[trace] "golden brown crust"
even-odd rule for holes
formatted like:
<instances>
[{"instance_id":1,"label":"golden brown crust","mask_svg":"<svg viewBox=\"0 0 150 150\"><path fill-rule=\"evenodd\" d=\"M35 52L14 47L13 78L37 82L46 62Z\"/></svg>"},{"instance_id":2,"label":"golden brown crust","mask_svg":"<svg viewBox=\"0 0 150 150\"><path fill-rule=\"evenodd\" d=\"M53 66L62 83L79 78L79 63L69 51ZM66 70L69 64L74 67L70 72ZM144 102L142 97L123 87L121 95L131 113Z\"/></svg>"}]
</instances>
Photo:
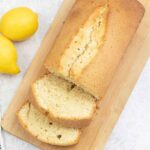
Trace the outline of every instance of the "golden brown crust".
<instances>
[{"instance_id":1,"label":"golden brown crust","mask_svg":"<svg viewBox=\"0 0 150 150\"><path fill-rule=\"evenodd\" d=\"M93 18L92 18L93 20L92 21L89 17L88 22L91 22L91 24L94 24L94 22L97 17L98 17L97 15L99 14L100 10L103 10L103 15L100 17L103 17L103 30L101 27L101 33L102 31L103 35L99 36L99 44L96 46L98 46L97 49L99 49L103 47L105 39L105 35L107 28L107 22L109 14L109 8L108 4L105 4L105 6L99 7L94 10L96 12L92 12L95 13ZM89 59L88 63L84 65L80 71L77 71L73 68L71 68L70 73L70 78L72 78L74 80L78 78L79 77L78 75L82 74L82 73L90 64L95 57L97 53L95 55ZM93 19L94 17L95 19Z\"/></svg>"},{"instance_id":2,"label":"golden brown crust","mask_svg":"<svg viewBox=\"0 0 150 150\"><path fill-rule=\"evenodd\" d=\"M63 125L63 126L77 128L81 128L86 126L89 125L96 110L96 102L95 105L93 106L93 110L89 116L90 117L84 118L78 118L80 119L72 118L65 118L57 116L51 112L46 110L42 107L41 106L38 102L37 98L35 94L35 90L33 84L32 87L32 92L30 94L30 98L29 98L31 103L42 113L49 117L52 120Z\"/></svg>"},{"instance_id":3,"label":"golden brown crust","mask_svg":"<svg viewBox=\"0 0 150 150\"><path fill-rule=\"evenodd\" d=\"M81 0L83 1L78 1L72 9L68 17L65 22L63 27L56 40L51 50L50 49L50 54L47 59L45 65L47 67L51 67L52 70L56 72L60 67L60 61L63 54L64 54L64 50L68 47L73 38L78 32L81 26L82 27L84 25L90 15L94 10L95 8L103 6L105 4L105 0L94 1L88 0Z\"/></svg>"},{"instance_id":4,"label":"golden brown crust","mask_svg":"<svg viewBox=\"0 0 150 150\"><path fill-rule=\"evenodd\" d=\"M31 131L30 131L25 123L19 115L19 111L17 114L17 117L21 126L30 134L38 140L45 143L58 146L69 146L77 144L79 141L81 133L80 129L79 132L79 134L77 139L75 140L73 140L75 141L70 143L68 142L67 144L63 144L51 143L53 142L49 143L49 142L45 140L39 139L37 135L36 135ZM28 103L27 101L26 104ZM24 105L21 107L22 108Z\"/></svg>"},{"instance_id":5,"label":"golden brown crust","mask_svg":"<svg viewBox=\"0 0 150 150\"><path fill-rule=\"evenodd\" d=\"M83 71L78 78L74 78L68 79L88 91L93 95L99 99L99 98L103 97L113 77L121 59L139 24L144 14L144 8L140 3L135 0L110 0L109 5L109 13L107 29L105 37L105 41L103 46L95 57ZM89 0L84 0L82 1L77 1L77 3L74 7L63 27L51 50L46 62L45 65L51 72L54 72L59 75L60 74L59 70L61 58L73 37L75 36L79 29L84 23L88 17L93 11L96 7L104 5L105 0L95 0L97 1Z\"/></svg>"}]
</instances>

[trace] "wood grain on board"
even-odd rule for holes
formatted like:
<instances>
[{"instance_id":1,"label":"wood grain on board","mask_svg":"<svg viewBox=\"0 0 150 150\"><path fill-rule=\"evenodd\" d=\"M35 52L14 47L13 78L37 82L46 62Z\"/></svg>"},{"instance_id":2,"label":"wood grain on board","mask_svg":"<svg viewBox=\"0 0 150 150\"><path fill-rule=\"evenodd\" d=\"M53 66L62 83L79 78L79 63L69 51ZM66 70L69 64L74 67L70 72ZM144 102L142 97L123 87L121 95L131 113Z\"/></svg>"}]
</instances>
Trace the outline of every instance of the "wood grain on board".
<instances>
[{"instance_id":1,"label":"wood grain on board","mask_svg":"<svg viewBox=\"0 0 150 150\"><path fill-rule=\"evenodd\" d=\"M16 113L20 108L24 102L28 99L29 95L30 86L33 81L41 74L45 73L45 69L43 68L43 64L48 52L61 28L66 17L68 13L74 4L75 0L69 1L71 0L64 0L63 4L58 13L56 17L47 34L43 40L41 46L28 71L21 83L21 84L13 100L3 118L2 123L3 128L10 133L26 141L39 147L44 150L58 150L62 149L67 150L71 149L72 150L103 150L106 142L120 114L123 109L134 86L150 54L150 47L149 43L150 39L150 0L139 0L145 6L146 12L141 24L132 41L123 58L122 59L120 64L110 85L105 96L100 104L100 108L98 109L96 114L92 122L88 127L84 128L80 141L76 146L68 147L63 148L63 147L52 146L47 144L42 143L38 141L31 136L25 131L22 128L18 123L16 116ZM86 2L86 0L77 0L80 1ZM119 0L123 2L125 0ZM133 0L135 3L137 1ZM87 1L93 1L89 0Z\"/></svg>"}]
</instances>

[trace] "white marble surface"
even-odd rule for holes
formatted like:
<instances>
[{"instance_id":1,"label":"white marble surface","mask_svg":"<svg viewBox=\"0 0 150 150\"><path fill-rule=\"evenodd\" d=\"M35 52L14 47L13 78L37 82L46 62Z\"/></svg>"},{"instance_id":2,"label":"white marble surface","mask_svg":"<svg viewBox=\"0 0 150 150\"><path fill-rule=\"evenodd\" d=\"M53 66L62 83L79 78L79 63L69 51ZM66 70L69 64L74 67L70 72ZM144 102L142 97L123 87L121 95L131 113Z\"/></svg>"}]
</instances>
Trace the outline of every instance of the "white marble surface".
<instances>
[{"instance_id":1,"label":"white marble surface","mask_svg":"<svg viewBox=\"0 0 150 150\"><path fill-rule=\"evenodd\" d=\"M127 104L108 141L106 145L105 150L150 150L150 93L150 59L146 65L142 74L139 80L136 85L136 86L129 99ZM0 0L0 16L9 9L18 6L27 6L38 12L39 16L39 28L37 33L31 38L26 41L15 44L17 48L19 57L18 63L21 69L21 74L14 76L4 75L0 75L0 103L2 106L2 112L5 112L21 80L25 74L36 52L40 44L41 40L46 32L55 14L61 3L61 0L4 0ZM10 135L5 132L3 132L5 148L7 150L38 150L37 148Z\"/></svg>"}]
</instances>

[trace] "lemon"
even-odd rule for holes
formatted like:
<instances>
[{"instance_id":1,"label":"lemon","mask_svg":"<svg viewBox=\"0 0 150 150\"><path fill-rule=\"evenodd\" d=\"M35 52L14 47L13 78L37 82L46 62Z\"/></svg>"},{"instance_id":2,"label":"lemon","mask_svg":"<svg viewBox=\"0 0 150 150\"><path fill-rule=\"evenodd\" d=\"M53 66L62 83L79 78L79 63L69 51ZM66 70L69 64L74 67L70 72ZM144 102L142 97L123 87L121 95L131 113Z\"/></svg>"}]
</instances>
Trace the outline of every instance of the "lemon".
<instances>
[{"instance_id":1,"label":"lemon","mask_svg":"<svg viewBox=\"0 0 150 150\"><path fill-rule=\"evenodd\" d=\"M17 53L16 49L14 45L11 41L4 37L5 36L0 35L0 73L12 74L16 74L20 72L19 67L18 68L16 61L17 63Z\"/></svg>"},{"instance_id":2,"label":"lemon","mask_svg":"<svg viewBox=\"0 0 150 150\"><path fill-rule=\"evenodd\" d=\"M35 33L38 27L38 17L36 13L35 13L30 9L26 7L19 7L12 9L2 16L1 20L0 21L0 32L5 36L11 40L14 41L21 41L26 39Z\"/></svg>"}]
</instances>

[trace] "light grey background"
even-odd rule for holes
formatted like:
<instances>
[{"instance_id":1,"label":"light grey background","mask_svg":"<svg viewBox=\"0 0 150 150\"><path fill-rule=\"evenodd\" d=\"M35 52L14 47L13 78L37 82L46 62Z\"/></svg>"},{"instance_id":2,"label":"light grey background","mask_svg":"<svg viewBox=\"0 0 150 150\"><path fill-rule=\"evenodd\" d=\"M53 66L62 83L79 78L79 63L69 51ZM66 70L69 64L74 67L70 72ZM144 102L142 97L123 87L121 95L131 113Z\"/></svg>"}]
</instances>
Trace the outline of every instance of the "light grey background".
<instances>
[{"instance_id":1,"label":"light grey background","mask_svg":"<svg viewBox=\"0 0 150 150\"><path fill-rule=\"evenodd\" d=\"M137 82L136 86L129 99L127 104L108 141L106 145L105 150L150 150L150 91L150 59L149 59L138 82ZM39 28L35 35L29 39L23 42L15 43L18 51L19 58L18 63L21 69L21 73L15 76L4 75L0 75L0 103L2 106L2 112L4 113L13 97L18 86L21 80L25 74L40 44L41 40L46 32L56 13L60 5L62 0L0 0L0 16L10 9L17 6L27 6L31 8L38 13L39 17ZM39 150L33 146L14 137L4 132L3 133L6 150Z\"/></svg>"}]
</instances>

